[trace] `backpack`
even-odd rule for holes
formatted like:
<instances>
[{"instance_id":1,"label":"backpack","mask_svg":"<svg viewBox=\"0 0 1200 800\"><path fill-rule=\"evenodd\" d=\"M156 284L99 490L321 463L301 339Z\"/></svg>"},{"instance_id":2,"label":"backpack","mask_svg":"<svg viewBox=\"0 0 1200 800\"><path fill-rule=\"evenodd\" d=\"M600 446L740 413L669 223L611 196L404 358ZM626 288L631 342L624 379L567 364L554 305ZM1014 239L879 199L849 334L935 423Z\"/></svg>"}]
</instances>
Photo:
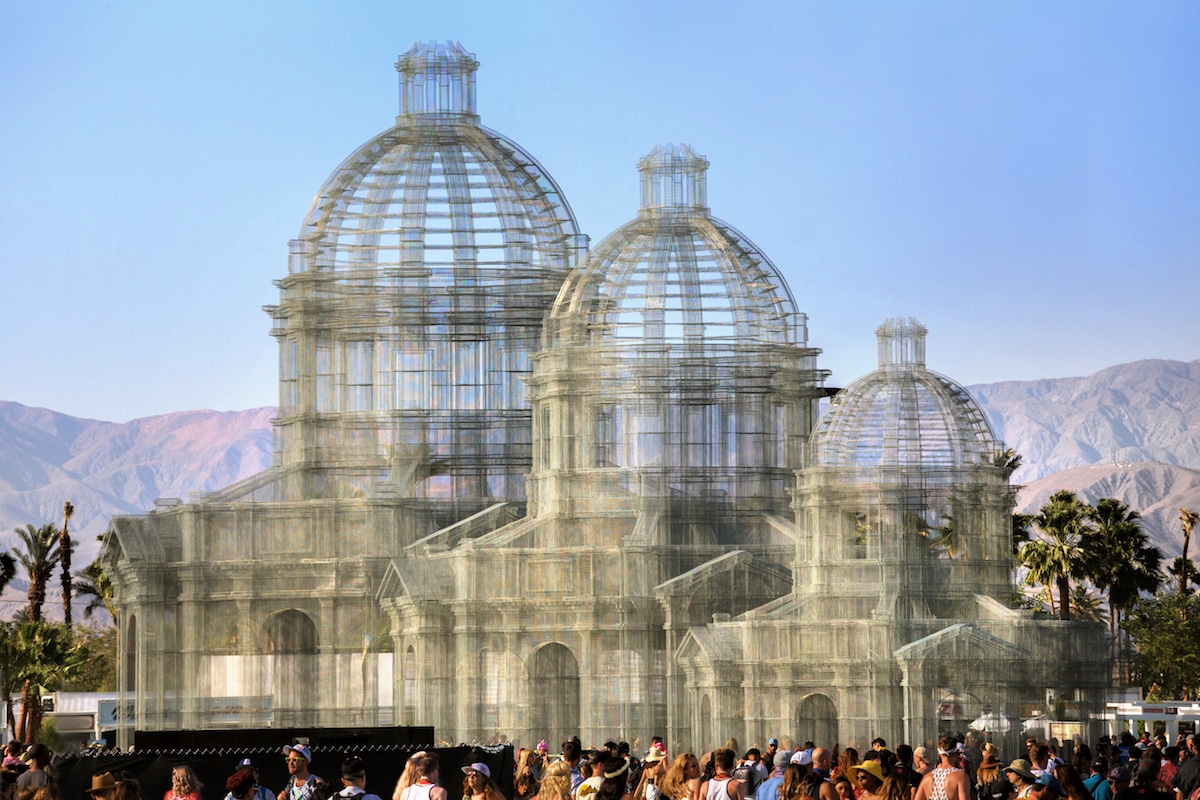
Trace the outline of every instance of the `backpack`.
<instances>
[{"instance_id":1,"label":"backpack","mask_svg":"<svg viewBox=\"0 0 1200 800\"><path fill-rule=\"evenodd\" d=\"M759 772L753 765L743 762L736 767L732 773L731 777L739 782L744 788L743 793L743 797L750 797L754 795L761 781Z\"/></svg>"}]
</instances>

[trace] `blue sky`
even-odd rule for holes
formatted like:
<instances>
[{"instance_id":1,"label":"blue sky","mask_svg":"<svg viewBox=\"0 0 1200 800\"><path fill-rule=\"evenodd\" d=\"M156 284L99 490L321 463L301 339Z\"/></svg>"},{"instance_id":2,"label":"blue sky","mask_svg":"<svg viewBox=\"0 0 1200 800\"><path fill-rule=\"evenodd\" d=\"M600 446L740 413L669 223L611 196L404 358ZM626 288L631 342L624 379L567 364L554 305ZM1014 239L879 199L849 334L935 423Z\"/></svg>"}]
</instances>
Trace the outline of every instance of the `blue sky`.
<instances>
[{"instance_id":1,"label":"blue sky","mask_svg":"<svg viewBox=\"0 0 1200 800\"><path fill-rule=\"evenodd\" d=\"M964 383L1079 375L1138 358L1200 359L1200 5L1193 3L741 3L716 2L44 3L15 0L0 7L0 398L114 422L187 408L239 409L276 404L276 350L262 306L278 300L271 281L286 274L286 250L323 179L358 145L392 124L397 110L396 57L418 40L453 38L477 55L481 120L532 151L557 180L594 243L637 212L636 160L659 142L688 142L709 159L709 205L756 242L784 273L837 386L875 368L874 327L888 316L915 316L930 328L929 366Z\"/></svg>"}]
</instances>

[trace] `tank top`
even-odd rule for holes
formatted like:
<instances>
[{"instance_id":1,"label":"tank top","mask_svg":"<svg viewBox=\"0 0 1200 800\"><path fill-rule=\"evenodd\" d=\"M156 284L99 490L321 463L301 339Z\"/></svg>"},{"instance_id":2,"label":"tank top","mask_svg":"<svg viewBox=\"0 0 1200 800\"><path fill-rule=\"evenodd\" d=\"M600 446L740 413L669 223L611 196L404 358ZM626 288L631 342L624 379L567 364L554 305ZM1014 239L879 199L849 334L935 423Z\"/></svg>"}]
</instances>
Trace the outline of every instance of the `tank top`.
<instances>
[{"instance_id":1,"label":"tank top","mask_svg":"<svg viewBox=\"0 0 1200 800\"><path fill-rule=\"evenodd\" d=\"M933 779L932 789L930 793L930 800L948 800L945 788L945 782L947 777L952 773L962 772L962 770L957 768L943 767L939 766L932 771Z\"/></svg>"},{"instance_id":2,"label":"tank top","mask_svg":"<svg viewBox=\"0 0 1200 800\"><path fill-rule=\"evenodd\" d=\"M430 793L435 784L431 783L416 783L409 786L405 791L405 800L429 800Z\"/></svg>"},{"instance_id":3,"label":"tank top","mask_svg":"<svg viewBox=\"0 0 1200 800\"><path fill-rule=\"evenodd\" d=\"M719 780L714 778L709 781L706 800L732 800L727 788L730 777Z\"/></svg>"}]
</instances>

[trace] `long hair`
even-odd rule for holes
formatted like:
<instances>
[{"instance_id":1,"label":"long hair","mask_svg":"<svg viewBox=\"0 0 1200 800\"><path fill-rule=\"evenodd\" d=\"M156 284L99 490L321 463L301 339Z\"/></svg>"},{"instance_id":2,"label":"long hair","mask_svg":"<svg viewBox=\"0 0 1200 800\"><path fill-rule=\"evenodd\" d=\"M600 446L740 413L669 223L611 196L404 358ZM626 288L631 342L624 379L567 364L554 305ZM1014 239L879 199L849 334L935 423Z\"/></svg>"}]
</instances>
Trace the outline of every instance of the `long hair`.
<instances>
[{"instance_id":1,"label":"long hair","mask_svg":"<svg viewBox=\"0 0 1200 800\"><path fill-rule=\"evenodd\" d=\"M559 760L548 766L543 775L539 793L539 800L570 800L570 785L571 781L570 766L564 761Z\"/></svg>"},{"instance_id":2,"label":"long hair","mask_svg":"<svg viewBox=\"0 0 1200 800\"><path fill-rule=\"evenodd\" d=\"M405 767L397 781L392 796L392 800L400 800L405 790L416 782L421 773L419 769L420 764L425 755L425 751L419 751L408 758Z\"/></svg>"},{"instance_id":3,"label":"long hair","mask_svg":"<svg viewBox=\"0 0 1200 800\"><path fill-rule=\"evenodd\" d=\"M798 800L806 795L806 786L807 771L800 764L790 763L784 767L782 783L779 790L779 800Z\"/></svg>"},{"instance_id":4,"label":"long hair","mask_svg":"<svg viewBox=\"0 0 1200 800\"><path fill-rule=\"evenodd\" d=\"M911 800L912 795L906 781L895 775L888 775L883 782L882 787L879 792L880 797L884 800Z\"/></svg>"},{"instance_id":5,"label":"long hair","mask_svg":"<svg viewBox=\"0 0 1200 800\"><path fill-rule=\"evenodd\" d=\"M664 795L672 800L686 800L690 794L687 786L686 769L691 760L698 760L696 755L691 752L684 752L676 757L668 767L665 774L658 782L659 789Z\"/></svg>"},{"instance_id":6,"label":"long hair","mask_svg":"<svg viewBox=\"0 0 1200 800\"><path fill-rule=\"evenodd\" d=\"M600 767L603 780L597 793L597 800L620 800L626 793L629 774L629 762L619 756L614 755L606 759ZM594 770L593 777L598 776Z\"/></svg>"},{"instance_id":7,"label":"long hair","mask_svg":"<svg viewBox=\"0 0 1200 800\"><path fill-rule=\"evenodd\" d=\"M186 765L178 765L173 768L172 775L172 792L177 796L182 797L193 792L199 792L203 787L203 785L192 769Z\"/></svg>"},{"instance_id":8,"label":"long hair","mask_svg":"<svg viewBox=\"0 0 1200 800\"><path fill-rule=\"evenodd\" d=\"M841 754L838 760L839 774L847 775L849 778L849 767L856 766L860 763L858 751L852 747L847 747Z\"/></svg>"}]
</instances>

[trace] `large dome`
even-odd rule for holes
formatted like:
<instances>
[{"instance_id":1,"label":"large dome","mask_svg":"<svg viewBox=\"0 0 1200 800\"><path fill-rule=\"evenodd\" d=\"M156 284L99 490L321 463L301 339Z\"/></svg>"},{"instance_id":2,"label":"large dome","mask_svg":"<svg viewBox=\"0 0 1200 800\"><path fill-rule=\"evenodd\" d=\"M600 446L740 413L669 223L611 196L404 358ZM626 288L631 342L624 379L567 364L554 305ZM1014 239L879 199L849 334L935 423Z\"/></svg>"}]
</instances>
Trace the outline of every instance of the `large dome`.
<instances>
[{"instance_id":1,"label":"large dome","mask_svg":"<svg viewBox=\"0 0 1200 800\"><path fill-rule=\"evenodd\" d=\"M932 469L991 464L998 445L984 414L964 388L925 367L925 338L927 330L914 319L889 319L876 330L879 341L879 369L857 380L837 394L819 422L812 439L810 465L819 467Z\"/></svg>"},{"instance_id":2,"label":"large dome","mask_svg":"<svg viewBox=\"0 0 1200 800\"><path fill-rule=\"evenodd\" d=\"M458 44L418 43L395 63L400 76L400 112L394 126L360 147L334 171L318 192L292 245L288 276L280 281L281 304L270 309L281 348L279 446L280 463L356 473L354 492L371 491L383 469L402 476L400 492L428 497L520 497L529 461L529 408L525 383L540 336L542 319L586 244L563 194L544 168L516 143L480 125L475 102L476 59Z\"/></svg>"},{"instance_id":3,"label":"large dome","mask_svg":"<svg viewBox=\"0 0 1200 800\"><path fill-rule=\"evenodd\" d=\"M642 352L653 352L664 345L708 352L753 344L806 344L806 317L798 312L785 281L765 254L736 228L710 215L707 207L706 172L709 163L689 146L669 144L656 147L637 164L641 177L641 207L637 217L604 239L562 288L551 312L550 326L558 342L648 346Z\"/></svg>"}]
</instances>

